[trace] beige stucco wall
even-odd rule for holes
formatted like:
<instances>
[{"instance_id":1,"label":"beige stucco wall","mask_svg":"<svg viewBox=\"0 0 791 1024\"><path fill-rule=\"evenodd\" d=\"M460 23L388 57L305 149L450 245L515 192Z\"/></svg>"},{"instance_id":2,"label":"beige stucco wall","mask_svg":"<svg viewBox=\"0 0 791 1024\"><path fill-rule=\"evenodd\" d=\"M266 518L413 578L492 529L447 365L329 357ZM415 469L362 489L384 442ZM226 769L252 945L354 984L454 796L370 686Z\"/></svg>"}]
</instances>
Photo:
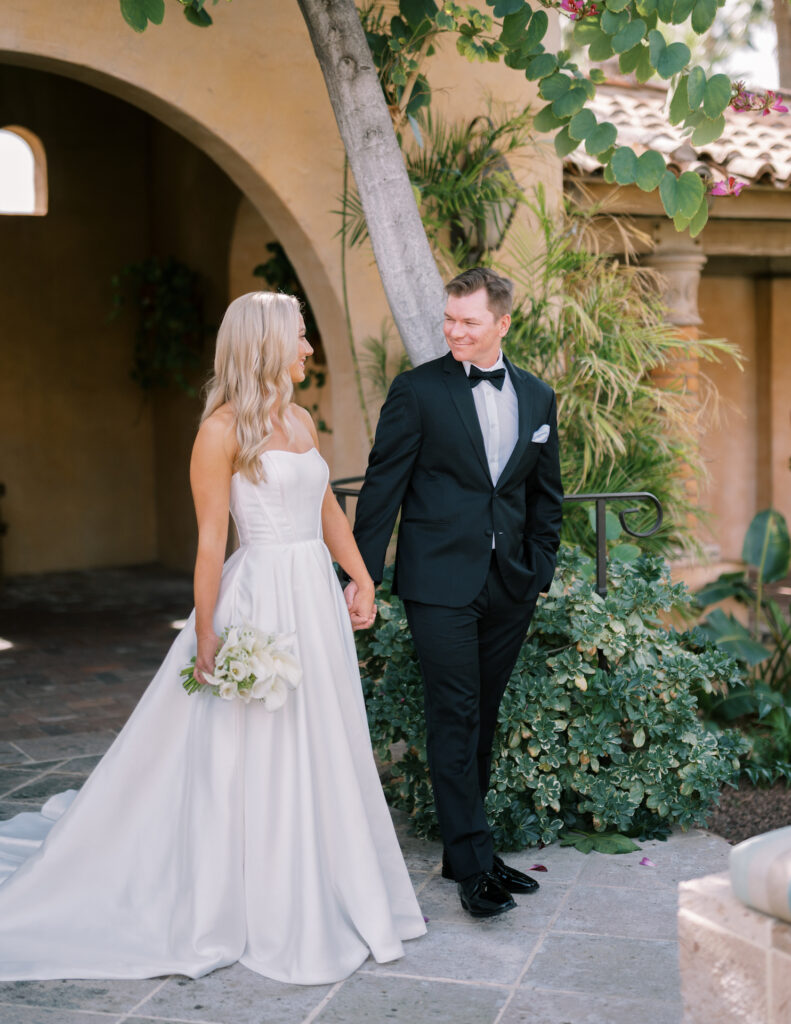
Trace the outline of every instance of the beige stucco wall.
<instances>
[{"instance_id":1,"label":"beige stucco wall","mask_svg":"<svg viewBox=\"0 0 791 1024\"><path fill-rule=\"evenodd\" d=\"M115 99L71 81L18 68L0 68L0 123L24 123L42 139L49 156L50 212L44 217L0 216L0 478L8 487L1 513L10 530L2 542L7 573L94 565L144 562L156 558L152 418L129 374L132 332L126 322L107 323L111 305L110 274L146 249L148 227L141 211L140 181L144 183L142 203L145 207L145 117L130 107L120 112ZM94 123L106 124L101 135L90 129Z\"/></svg>"},{"instance_id":2,"label":"beige stucco wall","mask_svg":"<svg viewBox=\"0 0 791 1024\"><path fill-rule=\"evenodd\" d=\"M703 504L712 514L705 536L723 562L739 561L746 529L757 511L771 506L779 510L791 524L791 333L791 282L786 278L743 276L703 276L700 288L700 310L706 335L724 337L738 345L744 357L744 367L741 373L728 358L705 369L720 394L721 416L719 425L708 432L701 444L710 468L710 482L703 494Z\"/></svg>"},{"instance_id":3,"label":"beige stucco wall","mask_svg":"<svg viewBox=\"0 0 791 1024\"><path fill-rule=\"evenodd\" d=\"M167 6L164 24L137 36L123 23L115 0L83 0L78 17L66 16L57 0L6 0L0 25L0 62L56 72L121 98L147 112L195 146L223 173L218 177L188 149L180 150L174 136L151 131L155 163L150 183L139 173L144 145L123 166L132 210L142 188L150 188L152 218L133 227L168 234L177 255L207 273L218 289L230 195L236 190L253 206L263 226L282 243L310 297L326 349L332 385L321 401L328 403L333 476L354 475L364 468L368 444L360 409L343 308L337 209L342 184L343 152L323 82L297 4L268 0L217 6L213 28L204 32L187 25L176 6ZM128 550L112 544L91 564L161 557L164 550L178 564L188 563L194 538L187 521L186 456L194 427L193 411L171 399L157 401L153 415L143 412L137 430L148 430L154 453L134 489L146 528L132 528ZM430 72L440 110L466 121L485 109L487 95L502 103L524 106L534 95L534 85L504 66L463 62L451 42L433 59ZM356 343L377 335L388 309L369 248L351 252L348 262L348 293ZM555 193L559 192L559 163L546 151L514 167L526 185L543 179ZM33 571L73 564L77 554L44 557L42 545L34 558L30 546L13 555L5 571ZM120 130L118 118L107 134L98 120L92 127L95 150ZM108 216L89 227L99 240L115 229L115 219ZM5 94L13 109L5 123L25 123L14 91ZM29 514L29 500L16 510L8 497L5 519ZM84 521L87 497L73 504L75 525ZM202 232L199 210L212 216L216 205L217 215ZM98 240L95 257L103 274L107 265ZM237 281L226 262L222 280ZM112 174L101 176L105 189L113 189ZM130 246L118 246L124 263ZM375 420L376 398L369 394ZM115 473L132 472L117 464Z\"/></svg>"}]
</instances>

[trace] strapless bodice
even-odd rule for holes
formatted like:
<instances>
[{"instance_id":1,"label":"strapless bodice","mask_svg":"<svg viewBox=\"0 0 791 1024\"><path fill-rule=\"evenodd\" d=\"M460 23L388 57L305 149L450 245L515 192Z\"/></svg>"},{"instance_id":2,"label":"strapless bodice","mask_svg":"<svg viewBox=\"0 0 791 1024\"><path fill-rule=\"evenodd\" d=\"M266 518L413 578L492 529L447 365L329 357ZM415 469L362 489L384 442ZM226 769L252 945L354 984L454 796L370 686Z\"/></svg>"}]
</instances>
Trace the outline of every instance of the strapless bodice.
<instances>
[{"instance_id":1,"label":"strapless bodice","mask_svg":"<svg viewBox=\"0 0 791 1024\"><path fill-rule=\"evenodd\" d=\"M329 476L328 466L315 447L303 453L274 449L264 452L261 457L266 478L256 484L238 472L231 479L230 507L241 545L285 545L321 538L321 507Z\"/></svg>"}]
</instances>

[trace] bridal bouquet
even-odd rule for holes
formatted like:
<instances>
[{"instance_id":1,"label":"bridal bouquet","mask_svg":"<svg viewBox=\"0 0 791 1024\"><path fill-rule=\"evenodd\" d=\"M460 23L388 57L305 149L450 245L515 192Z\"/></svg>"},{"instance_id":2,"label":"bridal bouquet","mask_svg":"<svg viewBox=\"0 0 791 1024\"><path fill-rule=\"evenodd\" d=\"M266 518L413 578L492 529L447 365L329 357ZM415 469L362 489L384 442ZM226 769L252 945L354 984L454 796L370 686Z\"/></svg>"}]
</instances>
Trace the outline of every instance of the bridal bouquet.
<instances>
[{"instance_id":1,"label":"bridal bouquet","mask_svg":"<svg viewBox=\"0 0 791 1024\"><path fill-rule=\"evenodd\" d=\"M252 626L237 627L232 626L225 629L222 635L222 644L215 657L215 668L213 674L205 673L208 684L200 684L194 676L195 656L181 672L184 689L191 694L206 689L225 700L239 699L248 704L251 700L262 701L267 711L276 711L285 703L289 690L296 688L301 679L301 667L289 649L292 636L268 634Z\"/></svg>"}]
</instances>

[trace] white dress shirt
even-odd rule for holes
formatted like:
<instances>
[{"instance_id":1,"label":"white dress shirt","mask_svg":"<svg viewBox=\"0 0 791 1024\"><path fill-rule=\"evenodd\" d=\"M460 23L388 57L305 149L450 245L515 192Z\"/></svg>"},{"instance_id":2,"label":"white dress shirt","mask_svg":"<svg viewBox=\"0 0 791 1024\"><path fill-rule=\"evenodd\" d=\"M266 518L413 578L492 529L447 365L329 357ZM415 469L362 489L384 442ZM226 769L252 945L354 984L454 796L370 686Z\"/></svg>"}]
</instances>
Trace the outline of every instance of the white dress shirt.
<instances>
[{"instance_id":1,"label":"white dress shirt","mask_svg":"<svg viewBox=\"0 0 791 1024\"><path fill-rule=\"evenodd\" d=\"M496 484L516 444L518 433L518 401L515 389L505 366L501 350L496 362L490 367L477 367L486 372L502 368L506 370L502 389L498 389L491 383L485 380L481 381L471 390L483 438L485 451L492 481ZM469 377L471 363L463 360L464 371Z\"/></svg>"}]
</instances>

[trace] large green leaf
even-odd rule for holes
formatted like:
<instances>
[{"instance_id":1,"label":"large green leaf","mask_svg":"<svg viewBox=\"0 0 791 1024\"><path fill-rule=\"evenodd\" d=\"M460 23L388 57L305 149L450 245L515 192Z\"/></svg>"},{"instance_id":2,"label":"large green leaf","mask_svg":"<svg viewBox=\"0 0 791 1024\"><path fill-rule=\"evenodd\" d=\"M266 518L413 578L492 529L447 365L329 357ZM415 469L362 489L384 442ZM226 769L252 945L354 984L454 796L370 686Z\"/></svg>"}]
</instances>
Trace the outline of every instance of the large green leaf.
<instances>
[{"instance_id":1,"label":"large green leaf","mask_svg":"<svg viewBox=\"0 0 791 1024\"><path fill-rule=\"evenodd\" d=\"M399 12L406 23L414 30L427 18L433 18L436 14L438 9L435 0L399 0Z\"/></svg>"},{"instance_id":2,"label":"large green leaf","mask_svg":"<svg viewBox=\"0 0 791 1024\"><path fill-rule=\"evenodd\" d=\"M608 35L600 30L598 35L591 40L589 47L589 56L591 60L598 62L606 60L613 55L614 51L612 45L612 40Z\"/></svg>"},{"instance_id":3,"label":"large green leaf","mask_svg":"<svg viewBox=\"0 0 791 1024\"><path fill-rule=\"evenodd\" d=\"M597 122L594 113L588 108L583 108L576 114L572 118L569 124L569 133L571 137L581 141L587 139L590 134L594 132L597 126ZM608 148L605 145L601 148Z\"/></svg>"},{"instance_id":4,"label":"large green leaf","mask_svg":"<svg viewBox=\"0 0 791 1024\"><path fill-rule=\"evenodd\" d=\"M150 20L153 24L161 24L164 18L165 8L164 0L120 0L120 10L125 21L137 32L143 32Z\"/></svg>"},{"instance_id":5,"label":"large green leaf","mask_svg":"<svg viewBox=\"0 0 791 1024\"><path fill-rule=\"evenodd\" d=\"M525 0L486 0L487 5L494 8L493 15L498 18L502 18L518 11L524 6L526 6Z\"/></svg>"},{"instance_id":6,"label":"large green leaf","mask_svg":"<svg viewBox=\"0 0 791 1024\"><path fill-rule=\"evenodd\" d=\"M595 130L586 138L586 151L590 154L596 156L603 154L613 146L617 137L617 130L614 124L607 122L603 122L597 126Z\"/></svg>"},{"instance_id":7,"label":"large green leaf","mask_svg":"<svg viewBox=\"0 0 791 1024\"><path fill-rule=\"evenodd\" d=\"M692 133L691 140L693 146L701 146L709 144L719 138L723 133L725 126L725 119L723 114L713 119L705 117L699 122Z\"/></svg>"},{"instance_id":8,"label":"large green leaf","mask_svg":"<svg viewBox=\"0 0 791 1024\"><path fill-rule=\"evenodd\" d=\"M692 15L691 23L693 30L696 34L703 34L710 28L716 16L718 7L717 0L696 0Z\"/></svg>"},{"instance_id":9,"label":"large green leaf","mask_svg":"<svg viewBox=\"0 0 791 1024\"><path fill-rule=\"evenodd\" d=\"M572 116L581 110L588 98L585 89L580 87L575 86L567 91L553 102L553 112L559 117L567 117Z\"/></svg>"},{"instance_id":10,"label":"large green leaf","mask_svg":"<svg viewBox=\"0 0 791 1024\"><path fill-rule=\"evenodd\" d=\"M638 19L633 20L616 34L612 41L612 45L615 52L619 54L631 49L641 41L646 32L647 27L645 21Z\"/></svg>"},{"instance_id":11,"label":"large green leaf","mask_svg":"<svg viewBox=\"0 0 791 1024\"><path fill-rule=\"evenodd\" d=\"M695 595L696 600L703 608L721 601L736 598L743 598L749 594L749 589L744 572L734 572L736 573L721 574L718 579L703 586Z\"/></svg>"},{"instance_id":12,"label":"large green leaf","mask_svg":"<svg viewBox=\"0 0 791 1024\"><path fill-rule=\"evenodd\" d=\"M708 118L715 118L721 115L731 100L731 82L727 75L721 74L716 74L706 82L703 101L703 109Z\"/></svg>"},{"instance_id":13,"label":"large green leaf","mask_svg":"<svg viewBox=\"0 0 791 1024\"><path fill-rule=\"evenodd\" d=\"M695 0L674 0L672 16L672 23L676 24L680 24L688 18L694 7Z\"/></svg>"},{"instance_id":14,"label":"large green leaf","mask_svg":"<svg viewBox=\"0 0 791 1024\"><path fill-rule=\"evenodd\" d=\"M628 11L613 12L609 10L605 9L602 14L600 20L600 26L602 30L609 35L613 36L629 23L630 17Z\"/></svg>"},{"instance_id":15,"label":"large green leaf","mask_svg":"<svg viewBox=\"0 0 791 1024\"><path fill-rule=\"evenodd\" d=\"M791 560L791 546L787 524L782 514L774 509L767 509L758 513L751 522L745 537L742 554L744 561L756 568L763 582L774 582L784 578L788 573Z\"/></svg>"},{"instance_id":16,"label":"large green leaf","mask_svg":"<svg viewBox=\"0 0 791 1024\"><path fill-rule=\"evenodd\" d=\"M568 129L568 125L559 131L554 138L554 144L557 155L561 158L566 156L579 146L579 140L571 138Z\"/></svg>"},{"instance_id":17,"label":"large green leaf","mask_svg":"<svg viewBox=\"0 0 791 1024\"><path fill-rule=\"evenodd\" d=\"M624 185L633 183L636 177L638 160L633 150L629 147L624 146L617 149L612 157L611 164L616 181L620 185Z\"/></svg>"},{"instance_id":18,"label":"large green leaf","mask_svg":"<svg viewBox=\"0 0 791 1024\"><path fill-rule=\"evenodd\" d=\"M677 124L684 120L691 112L688 96L688 84L689 76L685 75L680 78L672 98L669 110L669 120L671 124Z\"/></svg>"},{"instance_id":19,"label":"large green leaf","mask_svg":"<svg viewBox=\"0 0 791 1024\"><path fill-rule=\"evenodd\" d=\"M708 197L704 195L698 209L691 219L688 228L690 237L694 238L703 230L708 219L709 210Z\"/></svg>"},{"instance_id":20,"label":"large green leaf","mask_svg":"<svg viewBox=\"0 0 791 1024\"><path fill-rule=\"evenodd\" d=\"M542 98L549 100L555 100L568 91L573 80L567 75L557 72L541 80L539 91Z\"/></svg>"},{"instance_id":21,"label":"large green leaf","mask_svg":"<svg viewBox=\"0 0 791 1024\"><path fill-rule=\"evenodd\" d=\"M619 67L622 72L627 73L635 71L640 60L641 53L645 48L641 43L621 54L619 58Z\"/></svg>"},{"instance_id":22,"label":"large green leaf","mask_svg":"<svg viewBox=\"0 0 791 1024\"><path fill-rule=\"evenodd\" d=\"M690 50L684 43L675 42L668 45L661 31L654 29L648 35L650 61L652 66L662 78L667 79L681 71L690 60Z\"/></svg>"},{"instance_id":23,"label":"large green leaf","mask_svg":"<svg viewBox=\"0 0 791 1024\"><path fill-rule=\"evenodd\" d=\"M565 123L565 119L558 118L552 110L552 104L550 103L539 111L533 120L533 124L536 130L540 132L547 132L552 131L560 127Z\"/></svg>"},{"instance_id":24,"label":"large green leaf","mask_svg":"<svg viewBox=\"0 0 791 1024\"><path fill-rule=\"evenodd\" d=\"M653 14L657 8L657 0L637 0L635 7L638 13L643 16L647 16Z\"/></svg>"},{"instance_id":25,"label":"large green leaf","mask_svg":"<svg viewBox=\"0 0 791 1024\"><path fill-rule=\"evenodd\" d=\"M688 78L687 94L689 105L691 110L696 110L700 105L704 98L706 83L706 74L701 66L696 66L691 69Z\"/></svg>"},{"instance_id":26,"label":"large green leaf","mask_svg":"<svg viewBox=\"0 0 791 1024\"><path fill-rule=\"evenodd\" d=\"M618 516L610 510L605 510L605 536L608 541L617 539L621 536L622 530ZM593 506L588 509L588 518L591 528L595 534L596 524L596 511Z\"/></svg>"},{"instance_id":27,"label":"large green leaf","mask_svg":"<svg viewBox=\"0 0 791 1024\"><path fill-rule=\"evenodd\" d=\"M713 609L703 624L702 629L716 645L733 657L745 662L751 667L765 660L771 653L766 647L754 640L749 631L731 615L727 615L720 609Z\"/></svg>"},{"instance_id":28,"label":"large green leaf","mask_svg":"<svg viewBox=\"0 0 791 1024\"><path fill-rule=\"evenodd\" d=\"M504 17L500 40L508 48L521 46L521 41L532 12L530 7L526 4L515 12Z\"/></svg>"},{"instance_id":29,"label":"large green leaf","mask_svg":"<svg viewBox=\"0 0 791 1024\"><path fill-rule=\"evenodd\" d=\"M525 72L527 80L536 80L541 79L553 73L557 67L557 59L554 54L547 53L543 53L532 59Z\"/></svg>"},{"instance_id":30,"label":"large green leaf","mask_svg":"<svg viewBox=\"0 0 791 1024\"><path fill-rule=\"evenodd\" d=\"M673 218L680 217L684 222L688 222L695 214L705 193L704 185L699 175L692 171L685 172L677 179L669 169L662 178L659 186L661 199L668 216ZM683 222L676 227L687 226Z\"/></svg>"},{"instance_id":31,"label":"large green leaf","mask_svg":"<svg viewBox=\"0 0 791 1024\"><path fill-rule=\"evenodd\" d=\"M521 52L528 53L537 47L547 32L548 26L548 15L544 10L534 12L521 42Z\"/></svg>"},{"instance_id":32,"label":"large green leaf","mask_svg":"<svg viewBox=\"0 0 791 1024\"><path fill-rule=\"evenodd\" d=\"M661 21L668 23L672 20L673 11L675 0L658 0L657 7L658 16Z\"/></svg>"},{"instance_id":33,"label":"large green leaf","mask_svg":"<svg viewBox=\"0 0 791 1024\"><path fill-rule=\"evenodd\" d=\"M615 12L623 11L629 6L632 0L605 0L605 5L608 10Z\"/></svg>"},{"instance_id":34,"label":"large green leaf","mask_svg":"<svg viewBox=\"0 0 791 1024\"><path fill-rule=\"evenodd\" d=\"M648 150L642 154L637 160L635 176L635 182L641 190L648 192L652 191L658 187L664 175L666 168L665 160L659 152Z\"/></svg>"}]
</instances>

